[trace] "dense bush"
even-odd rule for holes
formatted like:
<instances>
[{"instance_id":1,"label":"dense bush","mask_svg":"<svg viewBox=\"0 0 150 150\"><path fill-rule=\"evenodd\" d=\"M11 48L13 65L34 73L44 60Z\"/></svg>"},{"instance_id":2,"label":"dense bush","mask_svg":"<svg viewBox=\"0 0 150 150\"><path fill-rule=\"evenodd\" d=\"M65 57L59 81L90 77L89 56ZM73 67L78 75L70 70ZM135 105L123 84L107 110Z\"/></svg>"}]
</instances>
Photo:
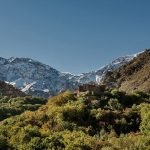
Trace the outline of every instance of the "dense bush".
<instances>
[{"instance_id":1,"label":"dense bush","mask_svg":"<svg viewBox=\"0 0 150 150\"><path fill-rule=\"evenodd\" d=\"M0 121L9 117L20 114L25 111L28 110L37 110L39 107L47 102L47 100L42 98L30 97L18 97L14 98L6 96L1 96L0 99Z\"/></svg>"},{"instance_id":2,"label":"dense bush","mask_svg":"<svg viewBox=\"0 0 150 150\"><path fill-rule=\"evenodd\" d=\"M1 100L1 106L9 106L15 109L9 109L8 113L15 115L11 112L18 112L23 114L14 116L4 120L0 122L0 149L37 150L46 149L63 150L61 149L70 150L118 150L122 149L127 150L135 150L133 149L141 150L145 150L150 148L150 139L148 138L150 134L150 113L150 105L148 104L149 96L148 94L141 94L137 93L129 94L115 90L109 90L100 95L78 95L68 92L63 93L50 99L46 105L40 106L46 101L39 99L25 98L20 99L20 98L11 99L11 101L8 97L4 97ZM35 104L39 104L40 108L35 111L25 111L26 110L33 110L37 109ZM6 117L9 115L5 115L4 110L3 112ZM37 103L38 99L40 101ZM17 110L21 109L21 111ZM26 112L22 113L24 111Z\"/></svg>"},{"instance_id":3,"label":"dense bush","mask_svg":"<svg viewBox=\"0 0 150 150\"><path fill-rule=\"evenodd\" d=\"M150 104L144 104L140 105L141 110L140 108L141 112L141 119L142 119L141 123L140 128L142 132L143 133L150 136Z\"/></svg>"}]
</instances>

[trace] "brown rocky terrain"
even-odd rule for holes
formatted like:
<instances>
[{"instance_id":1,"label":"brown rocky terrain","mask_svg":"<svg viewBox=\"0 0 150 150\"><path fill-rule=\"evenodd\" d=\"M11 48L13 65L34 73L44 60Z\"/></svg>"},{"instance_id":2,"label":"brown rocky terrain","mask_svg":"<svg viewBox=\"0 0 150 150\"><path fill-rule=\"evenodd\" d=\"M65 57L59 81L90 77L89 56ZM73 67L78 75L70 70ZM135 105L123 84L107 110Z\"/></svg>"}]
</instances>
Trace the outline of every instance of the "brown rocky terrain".
<instances>
[{"instance_id":1,"label":"brown rocky terrain","mask_svg":"<svg viewBox=\"0 0 150 150\"><path fill-rule=\"evenodd\" d=\"M22 96L20 97L25 96L25 93L22 92L18 89L14 87L13 86L8 84L3 81L0 81L0 95L7 96L12 96L13 97Z\"/></svg>"},{"instance_id":2,"label":"brown rocky terrain","mask_svg":"<svg viewBox=\"0 0 150 150\"><path fill-rule=\"evenodd\" d=\"M104 78L102 83L107 85L108 87L112 87L119 88L119 90L121 90L129 92L137 91L150 92L150 49L146 49L143 53L141 53L136 57L128 63L125 65L124 65L115 71L113 72L108 72L105 78Z\"/></svg>"}]
</instances>

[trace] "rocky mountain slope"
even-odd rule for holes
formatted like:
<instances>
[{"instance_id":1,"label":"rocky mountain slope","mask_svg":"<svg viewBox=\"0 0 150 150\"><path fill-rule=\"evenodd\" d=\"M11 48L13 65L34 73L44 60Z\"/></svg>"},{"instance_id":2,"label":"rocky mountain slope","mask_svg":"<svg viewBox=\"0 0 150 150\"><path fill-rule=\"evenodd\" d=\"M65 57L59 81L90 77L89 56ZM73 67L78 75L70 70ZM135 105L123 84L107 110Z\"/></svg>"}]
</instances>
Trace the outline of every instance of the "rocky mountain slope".
<instances>
[{"instance_id":1,"label":"rocky mountain slope","mask_svg":"<svg viewBox=\"0 0 150 150\"><path fill-rule=\"evenodd\" d=\"M110 87L116 87L122 90L129 92L137 91L150 92L150 49L147 50L140 54L131 61L113 72L108 72L102 82L104 84L105 84Z\"/></svg>"},{"instance_id":2,"label":"rocky mountain slope","mask_svg":"<svg viewBox=\"0 0 150 150\"><path fill-rule=\"evenodd\" d=\"M125 64L137 56L135 55L130 55L132 56L127 56L118 58L111 63L102 67L96 71L85 73L78 75L73 75L69 73L63 73L49 66L42 63L29 58L9 58L11 59L0 58L0 80L7 82L14 86L18 88L23 92L37 96L49 97L67 89L73 90L73 89L77 88L78 85L85 83L93 82L100 83L102 78L103 78L108 71L112 71Z\"/></svg>"},{"instance_id":3,"label":"rocky mountain slope","mask_svg":"<svg viewBox=\"0 0 150 150\"><path fill-rule=\"evenodd\" d=\"M25 93L22 92L13 86L8 84L3 81L0 81L0 95L7 96L16 97L21 96L25 96Z\"/></svg>"}]
</instances>

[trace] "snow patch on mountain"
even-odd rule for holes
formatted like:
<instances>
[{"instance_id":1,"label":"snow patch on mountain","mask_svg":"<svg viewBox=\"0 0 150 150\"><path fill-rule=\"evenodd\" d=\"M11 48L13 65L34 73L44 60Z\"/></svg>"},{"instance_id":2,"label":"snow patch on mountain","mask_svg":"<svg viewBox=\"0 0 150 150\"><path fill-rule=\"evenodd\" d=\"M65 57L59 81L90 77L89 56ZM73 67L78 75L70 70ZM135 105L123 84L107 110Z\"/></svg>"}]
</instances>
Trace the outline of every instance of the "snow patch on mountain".
<instances>
[{"instance_id":1,"label":"snow patch on mountain","mask_svg":"<svg viewBox=\"0 0 150 150\"><path fill-rule=\"evenodd\" d=\"M25 86L26 87L22 89L22 92L26 92L27 91L35 84L37 83L35 81L31 83Z\"/></svg>"}]
</instances>

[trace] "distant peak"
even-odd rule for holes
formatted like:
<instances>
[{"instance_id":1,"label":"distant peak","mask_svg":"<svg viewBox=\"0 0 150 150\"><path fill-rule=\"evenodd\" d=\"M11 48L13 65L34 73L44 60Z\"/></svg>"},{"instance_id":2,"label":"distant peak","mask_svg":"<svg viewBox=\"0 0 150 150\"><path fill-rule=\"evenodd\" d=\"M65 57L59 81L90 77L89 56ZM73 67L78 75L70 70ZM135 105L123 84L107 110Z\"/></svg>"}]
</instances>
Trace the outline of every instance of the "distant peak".
<instances>
[{"instance_id":1,"label":"distant peak","mask_svg":"<svg viewBox=\"0 0 150 150\"><path fill-rule=\"evenodd\" d=\"M30 59L32 58L22 57L12 57L7 60L11 63L14 62L28 62L26 63L30 62L28 63L32 62L40 64L42 64L42 63L36 60ZM44 65L44 64L43 63L43 65Z\"/></svg>"}]
</instances>

